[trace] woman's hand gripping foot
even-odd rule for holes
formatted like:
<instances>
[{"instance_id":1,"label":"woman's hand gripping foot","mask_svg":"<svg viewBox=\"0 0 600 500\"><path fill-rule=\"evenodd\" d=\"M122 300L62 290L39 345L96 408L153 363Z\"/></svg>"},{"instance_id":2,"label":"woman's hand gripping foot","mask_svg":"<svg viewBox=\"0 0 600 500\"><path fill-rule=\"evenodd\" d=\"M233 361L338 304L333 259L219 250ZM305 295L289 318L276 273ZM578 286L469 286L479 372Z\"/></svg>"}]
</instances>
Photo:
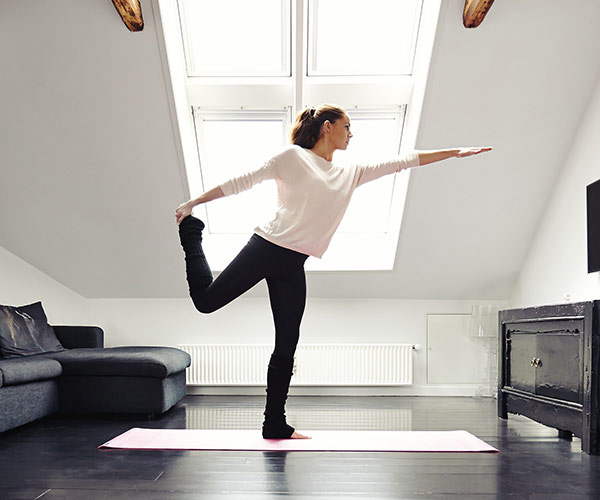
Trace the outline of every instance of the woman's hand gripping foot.
<instances>
[{"instance_id":1,"label":"woman's hand gripping foot","mask_svg":"<svg viewBox=\"0 0 600 500\"><path fill-rule=\"evenodd\" d=\"M179 225L183 219L192 214L193 205L190 200L187 202L182 204L176 209L175 216L177 224Z\"/></svg>"}]
</instances>

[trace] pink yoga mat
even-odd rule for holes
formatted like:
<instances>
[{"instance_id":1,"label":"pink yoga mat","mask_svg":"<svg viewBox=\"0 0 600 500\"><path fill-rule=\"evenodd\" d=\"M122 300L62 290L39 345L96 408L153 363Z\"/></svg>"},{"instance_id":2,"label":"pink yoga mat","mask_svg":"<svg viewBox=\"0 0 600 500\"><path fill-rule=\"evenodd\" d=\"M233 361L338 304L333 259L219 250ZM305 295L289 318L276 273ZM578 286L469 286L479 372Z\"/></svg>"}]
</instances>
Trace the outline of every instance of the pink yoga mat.
<instances>
[{"instance_id":1,"label":"pink yoga mat","mask_svg":"<svg viewBox=\"0 0 600 500\"><path fill-rule=\"evenodd\" d=\"M320 451L353 452L496 452L499 451L465 430L446 431L302 431L313 439L263 439L259 430L205 430L183 429L155 429L133 428L128 431L99 446L99 448L109 448L151 450L227 450L262 451Z\"/></svg>"}]
</instances>

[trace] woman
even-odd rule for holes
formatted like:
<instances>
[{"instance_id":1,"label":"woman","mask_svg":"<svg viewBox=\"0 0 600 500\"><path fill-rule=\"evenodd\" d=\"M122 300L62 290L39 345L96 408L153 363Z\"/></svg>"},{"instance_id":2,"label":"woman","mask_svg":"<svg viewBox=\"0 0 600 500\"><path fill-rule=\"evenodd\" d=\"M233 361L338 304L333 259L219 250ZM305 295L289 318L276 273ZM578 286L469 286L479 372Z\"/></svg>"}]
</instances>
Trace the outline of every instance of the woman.
<instances>
[{"instance_id":1,"label":"woman","mask_svg":"<svg viewBox=\"0 0 600 500\"><path fill-rule=\"evenodd\" d=\"M310 255L321 258L343 216L355 188L366 182L403 169L431 163L453 157L464 157L488 151L492 148L456 149L414 153L406 157L379 164L341 168L331 163L334 151L346 149L351 138L350 121L344 110L336 106L324 105L316 109L306 109L298 115L291 133L291 145L272 158L257 170L230 180L179 206L176 211L181 243L185 252L186 272L190 294L196 308L202 313L210 313L227 304L262 280L266 279L275 326L275 347L268 364L265 417L262 432L264 438L307 438L285 422L285 407L292 371L294 355L299 336L299 329L305 305L306 293L304 262ZM231 263L214 281L201 246L203 223L190 215L194 206L246 190L266 179L276 179L278 193L278 209L272 220L258 227L248 243Z\"/></svg>"}]
</instances>

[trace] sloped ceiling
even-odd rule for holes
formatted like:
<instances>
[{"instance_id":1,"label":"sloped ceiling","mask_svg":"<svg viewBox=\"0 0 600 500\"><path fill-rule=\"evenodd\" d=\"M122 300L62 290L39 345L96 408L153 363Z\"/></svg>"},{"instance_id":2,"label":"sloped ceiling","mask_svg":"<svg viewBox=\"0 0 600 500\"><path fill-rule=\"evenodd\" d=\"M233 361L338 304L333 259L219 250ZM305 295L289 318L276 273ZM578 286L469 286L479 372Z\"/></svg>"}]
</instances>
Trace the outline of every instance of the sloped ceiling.
<instances>
[{"instance_id":1,"label":"sloped ceiling","mask_svg":"<svg viewBox=\"0 0 600 500\"><path fill-rule=\"evenodd\" d=\"M142 2L145 30L134 34L126 31L111 2L0 0L0 159L0 245L87 298L185 297L187 292L173 211L186 197L171 116L151 0ZM518 274L600 73L600 3L595 0L562 1L558 0L496 1L482 25L473 31L462 28L462 0L443 0L417 148L430 149L469 145L493 145L494 152L480 157L448 161L413 171L394 272L311 273L308 278L309 295L316 297L366 297L432 299L506 299ZM263 295L266 289L259 287L249 294Z\"/></svg>"}]
</instances>

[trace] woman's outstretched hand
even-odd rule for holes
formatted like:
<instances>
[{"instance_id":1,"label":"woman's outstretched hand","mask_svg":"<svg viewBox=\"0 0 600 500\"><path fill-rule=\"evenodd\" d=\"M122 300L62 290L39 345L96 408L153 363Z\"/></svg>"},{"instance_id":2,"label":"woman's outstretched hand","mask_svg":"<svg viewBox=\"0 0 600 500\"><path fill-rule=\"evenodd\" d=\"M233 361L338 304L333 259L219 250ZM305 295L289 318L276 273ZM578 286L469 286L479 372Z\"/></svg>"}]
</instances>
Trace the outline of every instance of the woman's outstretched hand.
<instances>
[{"instance_id":1,"label":"woman's outstretched hand","mask_svg":"<svg viewBox=\"0 0 600 500\"><path fill-rule=\"evenodd\" d=\"M421 166L437 162L451 158L462 158L475 155L492 150L492 147L471 147L467 148L458 148L438 150L428 151L417 151L419 159L419 166Z\"/></svg>"},{"instance_id":2,"label":"woman's outstretched hand","mask_svg":"<svg viewBox=\"0 0 600 500\"><path fill-rule=\"evenodd\" d=\"M459 158L462 158L490 151L494 148L490 147L479 147L475 148L460 148L456 156Z\"/></svg>"},{"instance_id":3,"label":"woman's outstretched hand","mask_svg":"<svg viewBox=\"0 0 600 500\"><path fill-rule=\"evenodd\" d=\"M176 210L175 215L177 224L179 225L183 219L190 215L191 215L192 211L193 205L190 200L180 205L179 206Z\"/></svg>"}]
</instances>

